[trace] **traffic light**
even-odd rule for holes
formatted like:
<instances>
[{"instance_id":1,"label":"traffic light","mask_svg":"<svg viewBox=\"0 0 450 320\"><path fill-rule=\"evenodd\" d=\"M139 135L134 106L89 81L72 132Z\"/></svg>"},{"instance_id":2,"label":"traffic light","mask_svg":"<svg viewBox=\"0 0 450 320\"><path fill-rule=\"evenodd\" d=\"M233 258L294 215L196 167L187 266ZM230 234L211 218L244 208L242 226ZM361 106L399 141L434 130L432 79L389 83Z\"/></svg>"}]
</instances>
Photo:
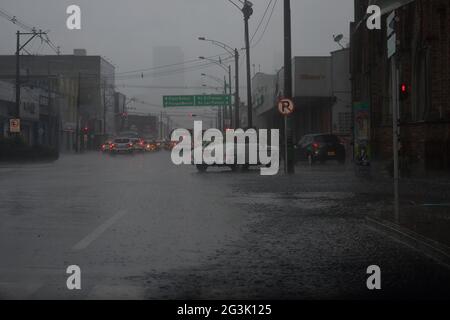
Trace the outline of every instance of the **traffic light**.
<instances>
[{"instance_id":1,"label":"traffic light","mask_svg":"<svg viewBox=\"0 0 450 320\"><path fill-rule=\"evenodd\" d=\"M406 83L402 83L400 84L399 93L399 99L400 101L404 101L408 99L409 97L409 88L407 84Z\"/></svg>"},{"instance_id":2,"label":"traffic light","mask_svg":"<svg viewBox=\"0 0 450 320\"><path fill-rule=\"evenodd\" d=\"M87 134L89 132L89 128L88 127L84 127L83 130L84 134Z\"/></svg>"}]
</instances>

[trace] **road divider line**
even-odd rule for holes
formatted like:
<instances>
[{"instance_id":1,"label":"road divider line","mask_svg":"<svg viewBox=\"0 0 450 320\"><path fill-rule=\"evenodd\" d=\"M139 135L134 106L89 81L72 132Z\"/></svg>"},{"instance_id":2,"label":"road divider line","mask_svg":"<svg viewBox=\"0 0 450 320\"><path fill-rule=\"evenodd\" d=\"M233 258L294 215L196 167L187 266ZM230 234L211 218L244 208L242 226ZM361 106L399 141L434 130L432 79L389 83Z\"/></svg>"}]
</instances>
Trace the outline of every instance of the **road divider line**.
<instances>
[{"instance_id":1,"label":"road divider line","mask_svg":"<svg viewBox=\"0 0 450 320\"><path fill-rule=\"evenodd\" d=\"M118 220L126 214L128 212L125 210L121 210L107 220L98 227L91 233L76 244L74 246L72 249L74 251L79 251L85 249L94 241L98 238L109 228Z\"/></svg>"},{"instance_id":2,"label":"road divider line","mask_svg":"<svg viewBox=\"0 0 450 320\"><path fill-rule=\"evenodd\" d=\"M388 221L375 218L366 217L366 221L370 227L371 226L378 231L383 231L394 239L412 248L433 259L449 269L450 269L450 248L433 240L418 234L413 231L401 226Z\"/></svg>"}]
</instances>

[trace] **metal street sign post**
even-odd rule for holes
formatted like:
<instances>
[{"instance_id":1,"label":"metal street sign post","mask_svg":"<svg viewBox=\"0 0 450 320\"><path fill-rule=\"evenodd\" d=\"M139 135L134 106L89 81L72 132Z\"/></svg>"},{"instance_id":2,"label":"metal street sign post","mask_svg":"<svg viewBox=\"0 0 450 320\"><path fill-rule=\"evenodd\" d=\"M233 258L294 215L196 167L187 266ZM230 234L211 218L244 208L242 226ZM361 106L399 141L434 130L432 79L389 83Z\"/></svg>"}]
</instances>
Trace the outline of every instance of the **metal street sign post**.
<instances>
[{"instance_id":1,"label":"metal street sign post","mask_svg":"<svg viewBox=\"0 0 450 320\"><path fill-rule=\"evenodd\" d=\"M399 222L399 141L400 137L398 124L399 118L399 92L398 94L399 72L397 65L396 53L397 51L397 39L395 30L396 18L396 13L394 10L387 18L387 38L388 36L387 45L388 51L387 53L388 57L391 61L392 104L393 135L393 142L394 190L394 216L396 222Z\"/></svg>"},{"instance_id":2,"label":"metal street sign post","mask_svg":"<svg viewBox=\"0 0 450 320\"><path fill-rule=\"evenodd\" d=\"M178 96L163 96L163 104L164 108L175 107L203 107L220 106L229 105L231 102L231 95L180 95Z\"/></svg>"},{"instance_id":3,"label":"metal street sign post","mask_svg":"<svg viewBox=\"0 0 450 320\"><path fill-rule=\"evenodd\" d=\"M396 15L394 10L387 18L387 22L386 20L387 26L387 41L388 59L389 59L396 53L397 49L397 39L395 31L395 23Z\"/></svg>"},{"instance_id":4,"label":"metal street sign post","mask_svg":"<svg viewBox=\"0 0 450 320\"><path fill-rule=\"evenodd\" d=\"M293 101L289 99L281 99L278 103L278 110L284 117L284 152L285 150L284 161L285 172L287 175L288 171L288 137L287 133L288 125L288 116L292 114L293 113L295 109Z\"/></svg>"}]
</instances>

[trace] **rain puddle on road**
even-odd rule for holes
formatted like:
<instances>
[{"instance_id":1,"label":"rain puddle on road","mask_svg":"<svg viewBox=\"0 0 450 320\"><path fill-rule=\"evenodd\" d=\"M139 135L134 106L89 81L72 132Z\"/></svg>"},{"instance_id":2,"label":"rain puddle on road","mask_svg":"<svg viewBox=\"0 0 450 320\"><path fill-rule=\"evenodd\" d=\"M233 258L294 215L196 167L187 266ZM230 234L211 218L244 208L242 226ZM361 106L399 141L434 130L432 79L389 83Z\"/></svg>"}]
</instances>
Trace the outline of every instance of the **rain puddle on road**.
<instances>
[{"instance_id":1,"label":"rain puddle on road","mask_svg":"<svg viewBox=\"0 0 450 320\"><path fill-rule=\"evenodd\" d=\"M354 197L354 193L348 192L298 192L296 193L252 193L236 196L234 200L236 204L249 205L255 204L271 206L284 206L295 207L305 209L319 209L333 207L337 202Z\"/></svg>"}]
</instances>

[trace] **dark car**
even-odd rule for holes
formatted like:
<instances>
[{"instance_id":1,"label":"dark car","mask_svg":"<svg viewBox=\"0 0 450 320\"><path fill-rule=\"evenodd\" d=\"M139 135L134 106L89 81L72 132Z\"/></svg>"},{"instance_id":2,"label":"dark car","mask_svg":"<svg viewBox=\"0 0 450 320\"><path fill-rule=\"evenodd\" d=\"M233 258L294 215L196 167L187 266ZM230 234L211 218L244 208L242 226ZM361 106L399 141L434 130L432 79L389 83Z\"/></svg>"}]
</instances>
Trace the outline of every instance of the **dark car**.
<instances>
[{"instance_id":1,"label":"dark car","mask_svg":"<svg viewBox=\"0 0 450 320\"><path fill-rule=\"evenodd\" d=\"M344 164L346 159L345 147L344 146L336 135L330 134L310 134L304 136L295 146L296 160L298 161L307 160L311 164L318 161L320 162L324 162L328 160L337 160L339 163Z\"/></svg>"},{"instance_id":2,"label":"dark car","mask_svg":"<svg viewBox=\"0 0 450 320\"><path fill-rule=\"evenodd\" d=\"M130 140L133 145L134 152L135 151L141 152L145 151L145 144L143 139L139 138L130 138Z\"/></svg>"},{"instance_id":3,"label":"dark car","mask_svg":"<svg viewBox=\"0 0 450 320\"><path fill-rule=\"evenodd\" d=\"M208 167L228 167L237 172L241 171L245 171L254 165L258 166L262 165L259 155L259 152L271 153L272 151L277 149L279 154L279 148L268 146L263 147L258 144L255 144L247 142L243 145L241 143L233 144L229 144L221 142L203 142L202 146L196 147L201 149L201 152L204 152L205 148L213 144L219 145L223 150L224 161L220 164L215 163L213 164L208 164L204 162L200 164L195 164L194 157L195 151L197 149L193 149L192 156L192 164L196 165L198 171L203 172L207 171ZM245 163L238 164L238 156L239 150L243 150L245 153ZM250 159L249 155L252 148L257 151L257 155L254 163L250 163Z\"/></svg>"},{"instance_id":4,"label":"dark car","mask_svg":"<svg viewBox=\"0 0 450 320\"><path fill-rule=\"evenodd\" d=\"M158 149L155 141L151 140L144 140L144 149L146 152L150 152L157 151Z\"/></svg>"}]
</instances>

